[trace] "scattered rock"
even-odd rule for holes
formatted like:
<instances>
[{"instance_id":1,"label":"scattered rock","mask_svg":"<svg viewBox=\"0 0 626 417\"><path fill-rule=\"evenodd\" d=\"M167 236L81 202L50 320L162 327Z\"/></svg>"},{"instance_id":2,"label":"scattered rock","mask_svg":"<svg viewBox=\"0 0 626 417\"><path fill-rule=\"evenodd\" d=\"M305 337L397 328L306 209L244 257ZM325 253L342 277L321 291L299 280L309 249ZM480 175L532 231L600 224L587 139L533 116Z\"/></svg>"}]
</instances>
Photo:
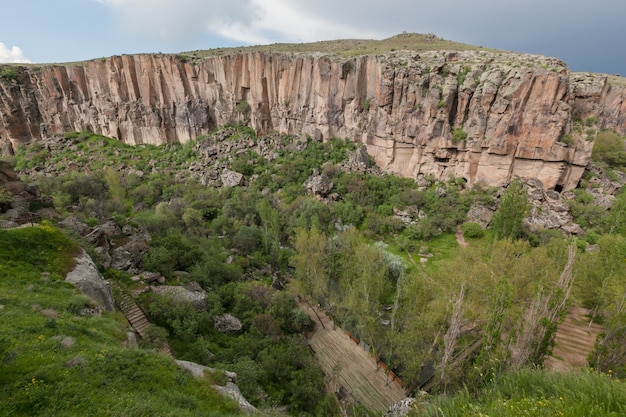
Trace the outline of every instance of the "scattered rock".
<instances>
[{"instance_id":1,"label":"scattered rock","mask_svg":"<svg viewBox=\"0 0 626 417\"><path fill-rule=\"evenodd\" d=\"M49 318L55 318L55 319L59 317L59 313L53 309L43 309L45 310L41 310L41 314L46 317Z\"/></svg>"},{"instance_id":2,"label":"scattered rock","mask_svg":"<svg viewBox=\"0 0 626 417\"><path fill-rule=\"evenodd\" d=\"M88 362L87 359L79 355L73 358L66 362L65 366L69 368L76 367L82 367L80 368L87 366Z\"/></svg>"},{"instance_id":3,"label":"scattered rock","mask_svg":"<svg viewBox=\"0 0 626 417\"><path fill-rule=\"evenodd\" d=\"M69 336L66 336L60 341L60 345L64 347L69 349L75 345L76 341L73 337Z\"/></svg>"},{"instance_id":4,"label":"scattered rock","mask_svg":"<svg viewBox=\"0 0 626 417\"><path fill-rule=\"evenodd\" d=\"M160 276L161 276L159 272L154 272L144 271L139 277L143 279L146 283L150 283L157 282Z\"/></svg>"},{"instance_id":5,"label":"scattered rock","mask_svg":"<svg viewBox=\"0 0 626 417\"><path fill-rule=\"evenodd\" d=\"M118 247L111 251L111 268L127 271L140 265L144 253L148 250L149 246L150 237L147 232L141 232L131 236L128 242L122 246Z\"/></svg>"},{"instance_id":6,"label":"scattered rock","mask_svg":"<svg viewBox=\"0 0 626 417\"><path fill-rule=\"evenodd\" d=\"M0 219L0 229L10 229L19 227L19 224L13 221L7 220L2 219L1 221Z\"/></svg>"},{"instance_id":7,"label":"scattered rock","mask_svg":"<svg viewBox=\"0 0 626 417\"><path fill-rule=\"evenodd\" d=\"M106 247L95 247L95 252L98 256L99 263L105 268L110 268L113 260Z\"/></svg>"},{"instance_id":8,"label":"scattered rock","mask_svg":"<svg viewBox=\"0 0 626 417\"><path fill-rule=\"evenodd\" d=\"M104 235L108 237L112 237L122 235L122 231L120 227L112 220L107 220L105 223L101 224L95 228L101 230Z\"/></svg>"},{"instance_id":9,"label":"scattered rock","mask_svg":"<svg viewBox=\"0 0 626 417\"><path fill-rule=\"evenodd\" d=\"M411 410L415 407L416 403L416 398L408 397L392 405L387 412L386 417L404 417L408 415Z\"/></svg>"},{"instance_id":10,"label":"scattered rock","mask_svg":"<svg viewBox=\"0 0 626 417\"><path fill-rule=\"evenodd\" d=\"M137 340L136 335L133 331L128 331L127 334L127 341L126 346L129 348L133 349L137 349L138 348L138 344Z\"/></svg>"},{"instance_id":11,"label":"scattered rock","mask_svg":"<svg viewBox=\"0 0 626 417\"><path fill-rule=\"evenodd\" d=\"M352 163L364 168L369 168L371 165L371 158L367 152L367 148L361 145L357 150L349 154L348 158Z\"/></svg>"}]
</instances>

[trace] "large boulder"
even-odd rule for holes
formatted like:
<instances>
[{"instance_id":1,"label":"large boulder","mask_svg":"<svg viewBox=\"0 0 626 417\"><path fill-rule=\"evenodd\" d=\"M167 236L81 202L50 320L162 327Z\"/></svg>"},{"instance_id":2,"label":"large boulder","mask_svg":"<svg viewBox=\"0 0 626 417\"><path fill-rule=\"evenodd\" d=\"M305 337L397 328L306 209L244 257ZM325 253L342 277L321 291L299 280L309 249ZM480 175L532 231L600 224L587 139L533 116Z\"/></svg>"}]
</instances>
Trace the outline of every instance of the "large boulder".
<instances>
[{"instance_id":1,"label":"large boulder","mask_svg":"<svg viewBox=\"0 0 626 417\"><path fill-rule=\"evenodd\" d=\"M239 388L236 384L236 373L226 371L224 372L228 379L228 381L225 386L215 385L212 387L225 396L232 398L238 403L240 410L246 413L256 413L258 410L251 404L247 400L241 393ZM205 377L205 372L215 372L217 370L192 362L180 360L175 360L176 364L183 369L187 370L195 377L200 379Z\"/></svg>"},{"instance_id":2,"label":"large boulder","mask_svg":"<svg viewBox=\"0 0 626 417\"><path fill-rule=\"evenodd\" d=\"M411 397L407 397L397 403L393 404L389 409L385 417L403 417L407 416L410 411L415 407L416 403L416 399Z\"/></svg>"},{"instance_id":3,"label":"large boulder","mask_svg":"<svg viewBox=\"0 0 626 417\"><path fill-rule=\"evenodd\" d=\"M4 161L0 161L0 185L4 185L9 182L20 181L19 177L8 162Z\"/></svg>"},{"instance_id":4,"label":"large boulder","mask_svg":"<svg viewBox=\"0 0 626 417\"><path fill-rule=\"evenodd\" d=\"M481 227L486 228L490 223L492 219L495 209L493 205L487 206L479 202L474 202L470 208L467 214L467 222L473 222L478 223Z\"/></svg>"},{"instance_id":5,"label":"large boulder","mask_svg":"<svg viewBox=\"0 0 626 417\"><path fill-rule=\"evenodd\" d=\"M197 309L207 309L207 304L205 300L206 295L206 291L198 287L191 290L183 286L151 286L152 291L160 295L166 295L177 301L186 301L192 303Z\"/></svg>"},{"instance_id":6,"label":"large boulder","mask_svg":"<svg viewBox=\"0 0 626 417\"><path fill-rule=\"evenodd\" d=\"M240 320L230 314L225 314L223 315L219 315L214 317L214 328L222 333L233 334L239 333L242 329L243 326Z\"/></svg>"},{"instance_id":7,"label":"large boulder","mask_svg":"<svg viewBox=\"0 0 626 417\"><path fill-rule=\"evenodd\" d=\"M244 184L244 178L243 174L233 171L226 169L221 173L220 179L225 187L231 187L240 186Z\"/></svg>"},{"instance_id":8,"label":"large boulder","mask_svg":"<svg viewBox=\"0 0 626 417\"><path fill-rule=\"evenodd\" d=\"M109 285L98 271L96 266L88 254L83 250L79 255L75 257L76 267L66 275L65 281L74 284L81 293L89 297L101 307L108 311L114 311L114 301L111 289Z\"/></svg>"},{"instance_id":9,"label":"large boulder","mask_svg":"<svg viewBox=\"0 0 626 417\"><path fill-rule=\"evenodd\" d=\"M235 383L231 382L227 382L227 384L223 386L217 385L213 387L220 393L233 399L238 403L240 410L247 413L256 413L257 409L251 404L247 400L241 393L239 387Z\"/></svg>"},{"instance_id":10,"label":"large boulder","mask_svg":"<svg viewBox=\"0 0 626 417\"><path fill-rule=\"evenodd\" d=\"M312 176L307 179L303 185L312 193L323 197L329 194L332 189L334 185L332 181L325 173L319 174L315 171Z\"/></svg>"},{"instance_id":11,"label":"large boulder","mask_svg":"<svg viewBox=\"0 0 626 417\"><path fill-rule=\"evenodd\" d=\"M79 236L85 236L89 234L92 229L86 224L80 221L77 216L72 214L62 221L58 225L69 231Z\"/></svg>"}]
</instances>

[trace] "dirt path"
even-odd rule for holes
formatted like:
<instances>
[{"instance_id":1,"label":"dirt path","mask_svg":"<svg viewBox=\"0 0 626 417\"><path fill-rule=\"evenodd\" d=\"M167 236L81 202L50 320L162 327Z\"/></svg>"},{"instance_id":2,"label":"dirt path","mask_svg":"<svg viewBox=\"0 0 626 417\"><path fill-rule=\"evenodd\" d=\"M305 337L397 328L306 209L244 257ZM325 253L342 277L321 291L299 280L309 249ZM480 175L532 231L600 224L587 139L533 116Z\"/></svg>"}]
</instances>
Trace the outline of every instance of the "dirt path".
<instances>
[{"instance_id":1,"label":"dirt path","mask_svg":"<svg viewBox=\"0 0 626 417\"><path fill-rule=\"evenodd\" d=\"M459 245L464 247L468 245L466 241L465 242L464 234L462 230L460 224L457 228L456 233L456 240Z\"/></svg>"},{"instance_id":2,"label":"dirt path","mask_svg":"<svg viewBox=\"0 0 626 417\"><path fill-rule=\"evenodd\" d=\"M555 340L555 346L551 357L547 358L545 362L545 366L550 369L559 370L565 370L579 367L586 366L588 362L587 357L592 352L597 337L603 330L601 326L595 323L590 323L590 310L579 307L575 307L570 309L565 319L558 329Z\"/></svg>"},{"instance_id":3,"label":"dirt path","mask_svg":"<svg viewBox=\"0 0 626 417\"><path fill-rule=\"evenodd\" d=\"M354 342L345 331L338 327L322 312L317 309L315 311L305 303L298 303L307 312L316 325L315 329L310 338L309 343L328 379L330 388L334 391L345 390L353 399L379 415L386 413L391 405L405 398L406 394L398 381L393 379L383 368L377 367L375 359L361 347Z\"/></svg>"}]
</instances>

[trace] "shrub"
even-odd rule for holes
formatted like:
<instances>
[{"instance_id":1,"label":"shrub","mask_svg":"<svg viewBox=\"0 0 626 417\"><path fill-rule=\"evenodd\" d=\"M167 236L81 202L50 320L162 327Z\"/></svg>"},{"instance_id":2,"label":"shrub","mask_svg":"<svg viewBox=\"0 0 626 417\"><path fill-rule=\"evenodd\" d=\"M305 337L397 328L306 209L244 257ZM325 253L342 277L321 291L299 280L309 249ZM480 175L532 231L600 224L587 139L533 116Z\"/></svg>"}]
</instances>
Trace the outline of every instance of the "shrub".
<instances>
[{"instance_id":1,"label":"shrub","mask_svg":"<svg viewBox=\"0 0 626 417\"><path fill-rule=\"evenodd\" d=\"M602 131L597 136L592 153L592 159L597 162L603 162L612 167L626 166L626 147L624 138L614 132L608 131Z\"/></svg>"},{"instance_id":2,"label":"shrub","mask_svg":"<svg viewBox=\"0 0 626 417\"><path fill-rule=\"evenodd\" d=\"M484 231L482 227L477 223L473 222L470 222L463 224L461 228L465 236L465 237L472 238L480 238L484 236Z\"/></svg>"},{"instance_id":3,"label":"shrub","mask_svg":"<svg viewBox=\"0 0 626 417\"><path fill-rule=\"evenodd\" d=\"M471 70L471 67L467 66L464 66L459 72L457 75L457 82L460 87L464 82L467 75Z\"/></svg>"},{"instance_id":4,"label":"shrub","mask_svg":"<svg viewBox=\"0 0 626 417\"><path fill-rule=\"evenodd\" d=\"M364 112L368 112L370 108L371 102L371 101L368 97L363 104L363 110Z\"/></svg>"},{"instance_id":5,"label":"shrub","mask_svg":"<svg viewBox=\"0 0 626 417\"><path fill-rule=\"evenodd\" d=\"M0 72L0 79L7 81L17 81L19 77L19 73L17 69L17 68L9 66L3 68Z\"/></svg>"},{"instance_id":6,"label":"shrub","mask_svg":"<svg viewBox=\"0 0 626 417\"><path fill-rule=\"evenodd\" d=\"M237 102L236 108L238 111L245 114L246 113L250 110L250 106L248 102L244 100L243 100L238 103Z\"/></svg>"},{"instance_id":7,"label":"shrub","mask_svg":"<svg viewBox=\"0 0 626 417\"><path fill-rule=\"evenodd\" d=\"M459 143L457 142L465 141L467 138L467 133L461 128L456 128L452 133L452 139L454 143Z\"/></svg>"},{"instance_id":8,"label":"shrub","mask_svg":"<svg viewBox=\"0 0 626 417\"><path fill-rule=\"evenodd\" d=\"M571 133L570 133L563 135L559 140L559 142L569 146L574 144L574 139Z\"/></svg>"}]
</instances>

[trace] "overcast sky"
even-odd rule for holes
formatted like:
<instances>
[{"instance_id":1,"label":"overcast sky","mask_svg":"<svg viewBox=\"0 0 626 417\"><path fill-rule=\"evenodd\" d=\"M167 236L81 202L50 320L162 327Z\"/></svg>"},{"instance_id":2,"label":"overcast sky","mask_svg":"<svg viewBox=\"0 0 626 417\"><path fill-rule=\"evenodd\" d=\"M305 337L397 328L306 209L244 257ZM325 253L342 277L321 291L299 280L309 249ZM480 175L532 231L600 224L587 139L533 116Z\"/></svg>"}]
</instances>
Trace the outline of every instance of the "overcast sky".
<instances>
[{"instance_id":1,"label":"overcast sky","mask_svg":"<svg viewBox=\"0 0 626 417\"><path fill-rule=\"evenodd\" d=\"M75 61L129 53L177 52L220 47L263 44L278 42L302 42L347 38L383 39L402 32L433 33L445 39L506 50L542 54L563 59L572 70L601 72L626 75L626 0L517 0L290 0L0 0L0 62L30 62L45 63Z\"/></svg>"}]
</instances>

